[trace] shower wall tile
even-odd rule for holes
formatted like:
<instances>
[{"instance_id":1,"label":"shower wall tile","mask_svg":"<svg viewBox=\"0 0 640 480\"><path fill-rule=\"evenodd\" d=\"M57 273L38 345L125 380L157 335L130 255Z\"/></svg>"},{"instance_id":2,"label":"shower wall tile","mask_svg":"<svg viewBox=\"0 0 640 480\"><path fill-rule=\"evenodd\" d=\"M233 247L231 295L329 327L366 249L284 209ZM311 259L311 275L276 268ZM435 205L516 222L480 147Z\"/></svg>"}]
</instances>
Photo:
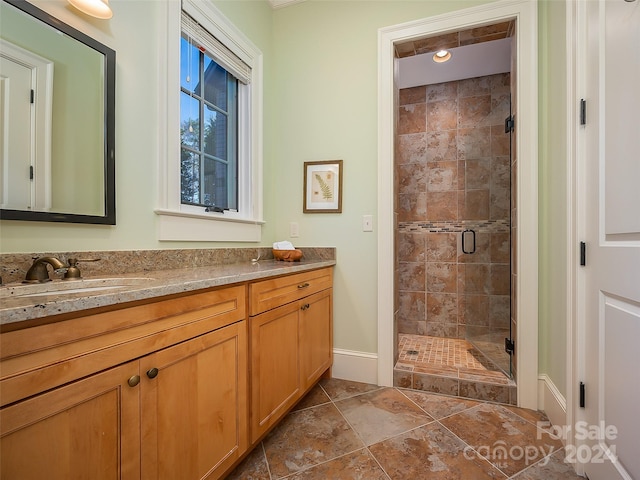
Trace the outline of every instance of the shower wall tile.
<instances>
[{"instance_id":1,"label":"shower wall tile","mask_svg":"<svg viewBox=\"0 0 640 480\"><path fill-rule=\"evenodd\" d=\"M426 306L425 301L425 292L411 292L401 291L399 295L398 315L404 318L425 319Z\"/></svg>"},{"instance_id":2,"label":"shower wall tile","mask_svg":"<svg viewBox=\"0 0 640 480\"><path fill-rule=\"evenodd\" d=\"M458 233L428 233L426 236L426 260L429 262L456 262L457 251L456 250Z\"/></svg>"},{"instance_id":3,"label":"shower wall tile","mask_svg":"<svg viewBox=\"0 0 640 480\"><path fill-rule=\"evenodd\" d=\"M491 156L509 156L510 148L510 142L509 135L504 133L504 124L500 125L495 125L490 127L490 134L491 138L490 141L491 145L490 152Z\"/></svg>"},{"instance_id":4,"label":"shower wall tile","mask_svg":"<svg viewBox=\"0 0 640 480\"><path fill-rule=\"evenodd\" d=\"M399 165L396 169L396 176L398 180L398 193L403 194L415 194L427 191L427 167L425 163L411 163Z\"/></svg>"},{"instance_id":5,"label":"shower wall tile","mask_svg":"<svg viewBox=\"0 0 640 480\"><path fill-rule=\"evenodd\" d=\"M458 82L445 82L447 83L442 83L430 85L426 85L426 102L433 102L443 100L451 100L457 98L458 86Z\"/></svg>"},{"instance_id":6,"label":"shower wall tile","mask_svg":"<svg viewBox=\"0 0 640 480\"><path fill-rule=\"evenodd\" d=\"M424 234L420 233L412 234L414 233L399 233L396 244L397 248L398 261L403 262L424 262L426 258L426 253L425 242L426 238Z\"/></svg>"},{"instance_id":7,"label":"shower wall tile","mask_svg":"<svg viewBox=\"0 0 640 480\"><path fill-rule=\"evenodd\" d=\"M459 160L486 158L491 157L491 127L478 127L476 128L462 128L458 129L458 141L457 145L458 149L457 155Z\"/></svg>"},{"instance_id":8,"label":"shower wall tile","mask_svg":"<svg viewBox=\"0 0 640 480\"><path fill-rule=\"evenodd\" d=\"M426 103L426 90L427 90L425 86L418 86L416 87L401 89L399 92L399 105L403 106L404 105L420 103Z\"/></svg>"},{"instance_id":9,"label":"shower wall tile","mask_svg":"<svg viewBox=\"0 0 640 480\"><path fill-rule=\"evenodd\" d=\"M458 187L458 182L457 178L458 172L458 162L454 161L450 161L446 162L432 162L428 164L427 185L427 191L433 192L436 191L457 191Z\"/></svg>"},{"instance_id":10,"label":"shower wall tile","mask_svg":"<svg viewBox=\"0 0 640 480\"><path fill-rule=\"evenodd\" d=\"M436 323L429 321L426 325L426 335L438 337L453 338L459 338L458 333L458 323L447 324L449 323Z\"/></svg>"},{"instance_id":11,"label":"shower wall tile","mask_svg":"<svg viewBox=\"0 0 640 480\"><path fill-rule=\"evenodd\" d=\"M456 99L449 99L447 100L442 100L427 103L427 125L428 131L435 131L452 130L457 127L457 117L458 107Z\"/></svg>"},{"instance_id":12,"label":"shower wall tile","mask_svg":"<svg viewBox=\"0 0 640 480\"><path fill-rule=\"evenodd\" d=\"M510 234L506 232L490 233L491 242L490 249L490 263L510 263Z\"/></svg>"},{"instance_id":13,"label":"shower wall tile","mask_svg":"<svg viewBox=\"0 0 640 480\"><path fill-rule=\"evenodd\" d=\"M450 131L431 132L427 132L426 137L426 154L428 162L453 161L457 160L458 156L458 136L456 130L448 130Z\"/></svg>"},{"instance_id":14,"label":"shower wall tile","mask_svg":"<svg viewBox=\"0 0 640 480\"><path fill-rule=\"evenodd\" d=\"M487 189L483 190L467 190L459 193L459 219L464 220L484 220L490 218L490 190Z\"/></svg>"},{"instance_id":15,"label":"shower wall tile","mask_svg":"<svg viewBox=\"0 0 640 480\"><path fill-rule=\"evenodd\" d=\"M426 197L426 216L422 217L423 221L427 219L431 221L458 219L457 196L457 191L450 191L448 192L427 192Z\"/></svg>"},{"instance_id":16,"label":"shower wall tile","mask_svg":"<svg viewBox=\"0 0 640 480\"><path fill-rule=\"evenodd\" d=\"M491 95L484 95L480 96L463 97L458 100L458 127L474 127L491 125L490 121L492 110L492 102Z\"/></svg>"},{"instance_id":17,"label":"shower wall tile","mask_svg":"<svg viewBox=\"0 0 640 480\"><path fill-rule=\"evenodd\" d=\"M458 299L458 312L461 324L480 326L488 326L490 323L490 319L489 315L490 307L489 297L486 295L473 295L461 294Z\"/></svg>"},{"instance_id":18,"label":"shower wall tile","mask_svg":"<svg viewBox=\"0 0 640 480\"><path fill-rule=\"evenodd\" d=\"M411 193L409 194L398 194L398 221L402 222L413 221L420 221L426 219L427 209L427 193Z\"/></svg>"},{"instance_id":19,"label":"shower wall tile","mask_svg":"<svg viewBox=\"0 0 640 480\"><path fill-rule=\"evenodd\" d=\"M493 295L509 295L510 291L510 286L511 276L509 264L491 264L490 271L491 269L491 284L490 293Z\"/></svg>"},{"instance_id":20,"label":"shower wall tile","mask_svg":"<svg viewBox=\"0 0 640 480\"><path fill-rule=\"evenodd\" d=\"M501 74L490 76L490 86L492 94L497 94L504 93L510 95L512 90L511 83L511 75L508 73Z\"/></svg>"},{"instance_id":21,"label":"shower wall tile","mask_svg":"<svg viewBox=\"0 0 640 480\"><path fill-rule=\"evenodd\" d=\"M491 185L491 161L488 157L484 159L469 159L463 162L458 162L464 164L466 182L464 186L467 190L478 189L489 189Z\"/></svg>"},{"instance_id":22,"label":"shower wall tile","mask_svg":"<svg viewBox=\"0 0 640 480\"><path fill-rule=\"evenodd\" d=\"M397 165L412 163L417 163L424 162L427 156L427 136L425 132L421 133L400 135L398 137L398 149L396 157L396 161Z\"/></svg>"},{"instance_id":23,"label":"shower wall tile","mask_svg":"<svg viewBox=\"0 0 640 480\"><path fill-rule=\"evenodd\" d=\"M458 247L457 252L457 259L458 263L483 263L487 264L490 263L490 243L491 235L490 233L476 232L475 236L476 252L472 254L465 254L462 250L462 234L456 234ZM465 245L465 249L471 248L466 246Z\"/></svg>"},{"instance_id":24,"label":"shower wall tile","mask_svg":"<svg viewBox=\"0 0 640 480\"><path fill-rule=\"evenodd\" d=\"M485 264L458 264L458 291L467 294L478 294L489 295L491 286L489 265Z\"/></svg>"},{"instance_id":25,"label":"shower wall tile","mask_svg":"<svg viewBox=\"0 0 640 480\"><path fill-rule=\"evenodd\" d=\"M398 317L398 328L400 332L405 333L417 335L427 335L427 326L426 321L415 320L414 318L406 319L408 318Z\"/></svg>"},{"instance_id":26,"label":"shower wall tile","mask_svg":"<svg viewBox=\"0 0 640 480\"><path fill-rule=\"evenodd\" d=\"M458 81L458 93L459 97L465 97L483 95L490 94L492 82L490 77L477 77L473 78Z\"/></svg>"},{"instance_id":27,"label":"shower wall tile","mask_svg":"<svg viewBox=\"0 0 640 480\"><path fill-rule=\"evenodd\" d=\"M458 190L465 190L466 186L466 161L464 160L460 160L456 163L458 163Z\"/></svg>"},{"instance_id":28,"label":"shower wall tile","mask_svg":"<svg viewBox=\"0 0 640 480\"><path fill-rule=\"evenodd\" d=\"M399 107L398 132L399 135L406 134L417 133L426 131L426 104L412 104Z\"/></svg>"},{"instance_id":29,"label":"shower wall tile","mask_svg":"<svg viewBox=\"0 0 640 480\"><path fill-rule=\"evenodd\" d=\"M426 286L427 292L434 293L457 293L457 269L455 263L444 263L428 262L426 269Z\"/></svg>"},{"instance_id":30,"label":"shower wall tile","mask_svg":"<svg viewBox=\"0 0 640 480\"><path fill-rule=\"evenodd\" d=\"M398 287L400 291L424 291L425 279L425 265L422 263L405 263L401 262L398 266L398 271L399 275L398 280Z\"/></svg>"},{"instance_id":31,"label":"shower wall tile","mask_svg":"<svg viewBox=\"0 0 640 480\"><path fill-rule=\"evenodd\" d=\"M496 328L501 328L508 329L510 324L510 299L509 295L491 295L489 298L489 310L490 326Z\"/></svg>"},{"instance_id":32,"label":"shower wall tile","mask_svg":"<svg viewBox=\"0 0 640 480\"><path fill-rule=\"evenodd\" d=\"M441 323L458 324L458 299L456 294L442 293L426 293L426 299L427 317L430 323Z\"/></svg>"},{"instance_id":33,"label":"shower wall tile","mask_svg":"<svg viewBox=\"0 0 640 480\"><path fill-rule=\"evenodd\" d=\"M510 94L507 92L503 93L491 94L491 111L487 118L487 124L490 125L504 126L505 119L510 115Z\"/></svg>"},{"instance_id":34,"label":"shower wall tile","mask_svg":"<svg viewBox=\"0 0 640 480\"><path fill-rule=\"evenodd\" d=\"M396 157L397 221L423 224L416 232L405 231L397 237L397 257L400 262L396 271L399 288L397 323L399 332L463 338L470 327L474 333L489 333L491 328L506 329L511 321L508 291L512 280L508 271L511 254L509 232L494 228L502 223L487 223L487 231L476 231L476 253L463 255L461 247L461 231L465 221L479 222L508 221L510 213L510 187L509 136L504 133L504 120L509 113L510 74L492 76L420 87L400 92L399 129ZM448 222L436 228L446 230L450 221L452 232L429 232L428 222ZM427 388L439 388L432 385L428 378Z\"/></svg>"}]
</instances>

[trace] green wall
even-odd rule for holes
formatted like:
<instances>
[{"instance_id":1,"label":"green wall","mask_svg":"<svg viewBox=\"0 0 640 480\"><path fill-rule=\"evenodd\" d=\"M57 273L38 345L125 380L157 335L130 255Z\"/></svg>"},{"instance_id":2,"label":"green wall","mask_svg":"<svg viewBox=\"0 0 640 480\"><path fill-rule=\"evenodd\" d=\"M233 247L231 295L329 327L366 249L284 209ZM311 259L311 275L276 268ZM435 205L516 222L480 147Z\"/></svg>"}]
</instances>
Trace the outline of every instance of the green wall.
<instances>
[{"instance_id":1,"label":"green wall","mask_svg":"<svg viewBox=\"0 0 640 480\"><path fill-rule=\"evenodd\" d=\"M567 139L566 118L567 114L566 83L565 21L566 17L565 2L547 1L539 3L539 208L539 372L548 375L561 393L566 396L566 369L567 315L566 280L568 271L567 232Z\"/></svg>"},{"instance_id":2,"label":"green wall","mask_svg":"<svg viewBox=\"0 0 640 480\"><path fill-rule=\"evenodd\" d=\"M479 1L386 1L310 0L273 11L264 0L213 0L217 7L263 51L265 71L264 110L264 216L267 223L263 230L262 246L277 240L290 239L297 245L337 246L338 260L335 276L335 347L343 349L367 352L377 351L377 233L362 233L362 215L373 214L376 229L377 197L377 29L484 3ZM10 222L2 221L0 236L2 252L26 252L46 250L78 250L247 246L240 244L157 242L156 235L157 160L161 138L157 124L158 88L148 75L158 70L158 41L162 28L159 2L112 0L114 17L106 23L77 16L60 0L55 4L39 0L61 18L115 49L118 54L116 123L117 135L117 204L118 224L114 227ZM540 72L541 87L540 110L540 269L541 368L564 392L564 300L558 293L565 258L556 246L562 241L564 188L562 132L562 67L563 2L540 2ZM302 214L302 182L304 161L344 159L343 214ZM300 238L289 238L289 222L299 223Z\"/></svg>"}]
</instances>

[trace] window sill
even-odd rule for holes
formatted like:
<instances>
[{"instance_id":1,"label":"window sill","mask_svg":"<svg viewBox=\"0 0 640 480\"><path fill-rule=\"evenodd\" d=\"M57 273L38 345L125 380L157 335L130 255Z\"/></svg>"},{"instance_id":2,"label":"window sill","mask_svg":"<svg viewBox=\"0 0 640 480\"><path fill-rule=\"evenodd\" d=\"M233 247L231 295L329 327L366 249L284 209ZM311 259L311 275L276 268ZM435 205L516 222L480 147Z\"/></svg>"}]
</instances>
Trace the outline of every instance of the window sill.
<instances>
[{"instance_id":1,"label":"window sill","mask_svg":"<svg viewBox=\"0 0 640 480\"><path fill-rule=\"evenodd\" d=\"M158 236L160 241L213 241L236 242L261 242L261 227L265 222L261 220L254 220L229 217L223 214L211 213L207 214L189 213L174 210L162 209L156 209L155 212L158 216L158 225L159 229Z\"/></svg>"}]
</instances>

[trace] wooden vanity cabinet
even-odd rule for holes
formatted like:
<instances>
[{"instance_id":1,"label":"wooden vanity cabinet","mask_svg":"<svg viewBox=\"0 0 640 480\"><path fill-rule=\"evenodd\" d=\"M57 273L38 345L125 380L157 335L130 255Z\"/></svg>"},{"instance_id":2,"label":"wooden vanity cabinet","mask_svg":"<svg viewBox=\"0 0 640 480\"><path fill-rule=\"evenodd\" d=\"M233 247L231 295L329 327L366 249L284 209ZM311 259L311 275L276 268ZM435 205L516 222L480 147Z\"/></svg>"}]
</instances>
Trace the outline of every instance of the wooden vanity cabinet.
<instances>
[{"instance_id":1,"label":"wooden vanity cabinet","mask_svg":"<svg viewBox=\"0 0 640 480\"><path fill-rule=\"evenodd\" d=\"M141 398L142 452L142 479L217 479L247 450L247 391L246 322L240 322L189 341L160 351L141 359L140 363L143 380L140 391Z\"/></svg>"},{"instance_id":2,"label":"wooden vanity cabinet","mask_svg":"<svg viewBox=\"0 0 640 480\"><path fill-rule=\"evenodd\" d=\"M0 397L4 406L0 411L0 477L4 479L163 479L218 479L246 451L248 443L246 301L245 285L169 299L2 334L2 349L0 360ZM123 361L134 350L138 354Z\"/></svg>"},{"instance_id":3,"label":"wooden vanity cabinet","mask_svg":"<svg viewBox=\"0 0 640 480\"><path fill-rule=\"evenodd\" d=\"M249 320L251 383L251 442L255 443L276 424L332 365L332 268L319 270L257 282L250 285L250 310L252 315Z\"/></svg>"},{"instance_id":4,"label":"wooden vanity cabinet","mask_svg":"<svg viewBox=\"0 0 640 480\"><path fill-rule=\"evenodd\" d=\"M84 479L111 479L136 480L140 478L139 390L128 386L127 379L137 375L138 362L131 362L6 407L0 410L0 478L20 480L48 479L53 480Z\"/></svg>"}]
</instances>

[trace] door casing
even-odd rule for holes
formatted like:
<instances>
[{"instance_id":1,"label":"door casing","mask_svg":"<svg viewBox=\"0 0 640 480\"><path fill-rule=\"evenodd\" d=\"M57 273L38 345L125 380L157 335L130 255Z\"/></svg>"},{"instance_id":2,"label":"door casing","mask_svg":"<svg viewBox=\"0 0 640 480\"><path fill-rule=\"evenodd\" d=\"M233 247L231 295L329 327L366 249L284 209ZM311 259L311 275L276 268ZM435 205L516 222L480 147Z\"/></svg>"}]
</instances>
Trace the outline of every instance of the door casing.
<instances>
[{"instance_id":1,"label":"door casing","mask_svg":"<svg viewBox=\"0 0 640 480\"><path fill-rule=\"evenodd\" d=\"M394 334L394 293L395 289L394 268L394 180L393 169L397 90L395 86L394 44L431 35L466 29L512 19L517 20L517 84L515 101L518 106L516 142L518 163L517 188L517 234L513 241L517 242L517 256L514 260L518 275L516 288L518 329L516 341L518 406L535 409L538 405L538 138L537 4L531 0L505 0L380 29L378 35L378 250L378 385L393 386Z\"/></svg>"}]
</instances>

